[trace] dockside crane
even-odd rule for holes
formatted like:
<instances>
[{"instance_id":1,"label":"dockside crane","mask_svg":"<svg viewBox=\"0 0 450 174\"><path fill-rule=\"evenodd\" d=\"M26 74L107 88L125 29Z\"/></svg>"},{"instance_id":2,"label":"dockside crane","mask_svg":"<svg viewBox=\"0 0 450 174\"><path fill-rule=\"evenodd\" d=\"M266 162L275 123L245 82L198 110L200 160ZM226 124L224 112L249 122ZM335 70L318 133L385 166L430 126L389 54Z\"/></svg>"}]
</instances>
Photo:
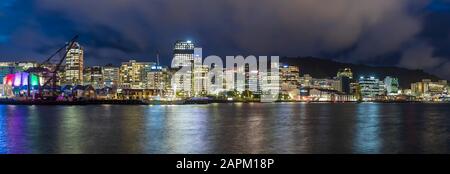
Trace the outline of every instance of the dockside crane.
<instances>
[{"instance_id":1,"label":"dockside crane","mask_svg":"<svg viewBox=\"0 0 450 174\"><path fill-rule=\"evenodd\" d=\"M66 44L51 55L43 62L36 67L35 68L31 68L26 71L29 73L36 73L49 74L49 76L47 76L47 80L42 84L44 85L39 85L39 89L38 98L42 100L56 100L56 96L57 88L56 82L58 77L58 73L62 70L60 70L61 66L66 58L69 51L74 45L78 38L78 35L76 35L67 43ZM51 64L51 62L55 56L63 52L64 53L61 58L56 62L58 62L54 68L54 69L50 71L42 66L46 65ZM50 88L50 98L44 98L44 97L43 93L44 89L48 89L49 86ZM30 87L28 87L28 97L30 94ZM62 51L65 50L64 52Z\"/></svg>"}]
</instances>

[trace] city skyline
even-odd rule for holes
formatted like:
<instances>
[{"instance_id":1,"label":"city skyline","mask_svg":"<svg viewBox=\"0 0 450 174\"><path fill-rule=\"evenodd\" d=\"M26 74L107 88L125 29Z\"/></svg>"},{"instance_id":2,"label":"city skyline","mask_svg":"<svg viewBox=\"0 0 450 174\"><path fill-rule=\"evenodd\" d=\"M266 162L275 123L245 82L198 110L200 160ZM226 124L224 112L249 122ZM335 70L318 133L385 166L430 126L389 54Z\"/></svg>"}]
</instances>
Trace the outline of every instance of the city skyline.
<instances>
[{"instance_id":1,"label":"city skyline","mask_svg":"<svg viewBox=\"0 0 450 174\"><path fill-rule=\"evenodd\" d=\"M354 164L368 168L390 169L395 166L406 169L417 166L427 168L423 163L434 157L403 156L388 160L361 155L357 157L323 156L330 154L450 154L450 0L0 0L0 149L1 161L9 159L11 154L118 154L103 157L72 155L66 160L33 155L33 160L22 160L29 157L23 155L11 157L11 163L27 167L26 161L39 168L51 168L60 161L69 169L81 166L73 162L79 162L105 169L109 168L140 169L182 172L250 171L275 171L289 168L293 171L304 171L304 166L313 170L345 168ZM135 159L123 156L128 154L148 154ZM304 160L299 158L295 154L308 154ZM396 160L405 161L406 165L399 164ZM123 166L130 161L133 167ZM386 164L375 164L378 160Z\"/></svg>"},{"instance_id":2,"label":"city skyline","mask_svg":"<svg viewBox=\"0 0 450 174\"><path fill-rule=\"evenodd\" d=\"M447 23L449 16L449 2L444 0L427 0L418 2L401 0L385 1L363 1L355 8L350 0L344 0L333 2L337 8L332 9L324 6L319 2L306 0L273 2L269 1L261 1L257 4L240 1L213 3L196 0L188 2L179 1L161 2L132 0L125 5L121 2L85 1L72 1L60 2L52 0L25 0L19 1L5 0L0 3L0 20L3 26L0 30L0 59L12 59L25 60L31 58L41 61L62 43L75 34L81 34L80 41L85 47L87 66L101 65L105 62L117 65L129 59L136 59L140 61L151 61L159 51L162 64L168 64L172 56L171 48L175 39L191 40L204 48L204 55L218 55L222 57L229 55L259 55L296 56L312 56L348 62L382 66L395 66L413 69L419 68L433 74L448 78L450 74L449 52L447 48L450 41L448 32L450 27ZM117 16L116 12L120 12L123 16ZM186 8L177 9L178 5ZM91 10L94 8L103 10Z\"/></svg>"}]
</instances>

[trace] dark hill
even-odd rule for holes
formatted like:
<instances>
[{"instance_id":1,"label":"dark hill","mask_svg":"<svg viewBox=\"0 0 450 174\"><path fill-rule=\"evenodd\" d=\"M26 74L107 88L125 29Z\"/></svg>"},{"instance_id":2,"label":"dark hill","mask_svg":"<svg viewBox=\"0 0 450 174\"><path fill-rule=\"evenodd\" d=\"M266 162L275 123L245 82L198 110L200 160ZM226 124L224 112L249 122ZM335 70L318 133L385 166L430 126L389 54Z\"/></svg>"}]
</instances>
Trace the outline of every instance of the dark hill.
<instances>
[{"instance_id":1,"label":"dark hill","mask_svg":"<svg viewBox=\"0 0 450 174\"><path fill-rule=\"evenodd\" d=\"M403 88L410 88L410 84L416 82L420 81L423 79L431 79L434 81L440 79L438 77L425 72L422 70L413 70L402 68L397 67L371 66L359 64L344 63L338 62L332 60L310 57L287 57L285 58L281 58L280 61L282 63L299 66L301 75L308 74L315 78L330 78L336 76L339 69L346 68L351 68L355 78L362 76L373 76L378 78L382 80L385 76L390 76L399 78L400 86Z\"/></svg>"}]
</instances>

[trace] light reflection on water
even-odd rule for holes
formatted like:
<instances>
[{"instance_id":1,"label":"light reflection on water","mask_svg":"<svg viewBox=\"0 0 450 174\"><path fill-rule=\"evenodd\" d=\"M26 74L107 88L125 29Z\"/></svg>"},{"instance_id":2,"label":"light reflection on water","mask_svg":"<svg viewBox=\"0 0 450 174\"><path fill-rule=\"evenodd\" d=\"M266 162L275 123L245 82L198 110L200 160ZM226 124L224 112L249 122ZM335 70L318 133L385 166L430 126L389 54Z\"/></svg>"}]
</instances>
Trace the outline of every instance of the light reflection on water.
<instances>
[{"instance_id":1,"label":"light reflection on water","mask_svg":"<svg viewBox=\"0 0 450 174\"><path fill-rule=\"evenodd\" d=\"M255 104L225 104L162 106L124 106L110 105L88 106L10 106L0 105L0 153L359 153L449 153L449 135L450 113L449 104L321 104L281 103Z\"/></svg>"},{"instance_id":2,"label":"light reflection on water","mask_svg":"<svg viewBox=\"0 0 450 174\"><path fill-rule=\"evenodd\" d=\"M379 119L382 117L379 112L380 106L379 104L361 104L357 109L357 121L355 127L357 128L355 129L356 135L354 143L356 153L379 153L379 150L382 139L379 137L380 131Z\"/></svg>"}]
</instances>

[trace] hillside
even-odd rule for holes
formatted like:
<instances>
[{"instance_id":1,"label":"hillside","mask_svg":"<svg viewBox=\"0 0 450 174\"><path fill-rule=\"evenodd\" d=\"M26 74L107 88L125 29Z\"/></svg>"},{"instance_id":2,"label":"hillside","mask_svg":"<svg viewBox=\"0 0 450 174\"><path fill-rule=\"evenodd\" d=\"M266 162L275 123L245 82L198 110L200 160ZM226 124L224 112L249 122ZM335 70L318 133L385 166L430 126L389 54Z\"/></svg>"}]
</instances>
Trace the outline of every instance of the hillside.
<instances>
[{"instance_id":1,"label":"hillside","mask_svg":"<svg viewBox=\"0 0 450 174\"><path fill-rule=\"evenodd\" d=\"M344 68L351 68L354 74L355 78L362 76L373 76L383 80L387 76L398 77L401 88L410 88L410 84L416 82L426 79L438 80L438 77L425 72L421 70L412 70L403 68L395 67L385 67L371 66L359 64L342 63L331 60L309 57L286 57L280 59L280 62L285 63L291 65L295 65L300 67L300 71L301 75L309 74L313 77L318 78L328 78L336 76L339 69Z\"/></svg>"}]
</instances>

